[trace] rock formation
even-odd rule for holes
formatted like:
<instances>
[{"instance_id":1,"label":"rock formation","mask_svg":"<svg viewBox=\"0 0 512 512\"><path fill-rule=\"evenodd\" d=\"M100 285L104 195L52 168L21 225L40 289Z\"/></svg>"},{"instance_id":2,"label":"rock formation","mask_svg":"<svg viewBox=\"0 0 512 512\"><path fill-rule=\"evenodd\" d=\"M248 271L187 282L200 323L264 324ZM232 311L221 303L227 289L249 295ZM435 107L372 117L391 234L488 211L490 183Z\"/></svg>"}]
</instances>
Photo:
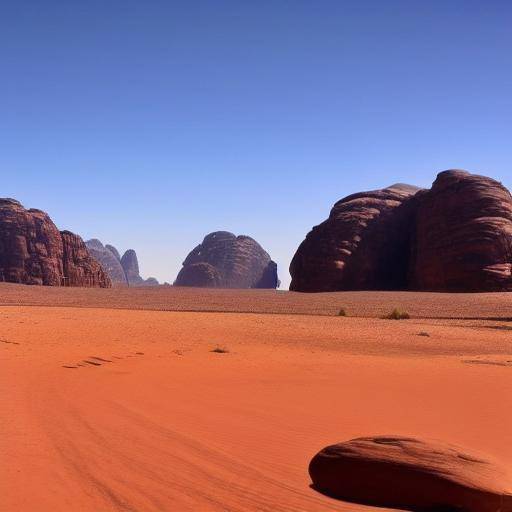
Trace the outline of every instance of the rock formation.
<instances>
[{"instance_id":1,"label":"rock formation","mask_svg":"<svg viewBox=\"0 0 512 512\"><path fill-rule=\"evenodd\" d=\"M274 288L278 287L277 265L256 241L247 236L237 236L228 232L219 231L210 234L205 237L202 243L192 250L184 261L183 266L176 279L175 286L190 286L228 288Z\"/></svg>"},{"instance_id":2,"label":"rock formation","mask_svg":"<svg viewBox=\"0 0 512 512\"><path fill-rule=\"evenodd\" d=\"M324 448L311 461L309 471L314 488L330 496L361 504L410 510L485 512L512 512L512 480L509 471L482 457L442 443L409 438L389 437L371 437L356 439Z\"/></svg>"},{"instance_id":3,"label":"rock formation","mask_svg":"<svg viewBox=\"0 0 512 512\"><path fill-rule=\"evenodd\" d=\"M328 219L310 232L297 250L290 267L292 277L291 290L310 292L347 290L373 290L476 291L512 291L512 196L501 184L489 178L473 175L464 171L451 170L440 173L430 190L422 190L407 185L399 184L380 190L351 195L335 204Z\"/></svg>"},{"instance_id":4,"label":"rock formation","mask_svg":"<svg viewBox=\"0 0 512 512\"><path fill-rule=\"evenodd\" d=\"M85 242L91 253L101 264L104 269L110 277L115 286L159 286L158 281L153 277L144 280L140 275L139 270L138 259L135 251L132 249L127 250L121 258L118 250L113 246L106 243L105 247L99 239L92 239Z\"/></svg>"},{"instance_id":5,"label":"rock formation","mask_svg":"<svg viewBox=\"0 0 512 512\"><path fill-rule=\"evenodd\" d=\"M406 287L408 247L410 234L409 227L411 212L409 200L419 189L407 185L397 184L382 190L353 194L337 202L332 209L329 218L310 232L300 246L291 262L290 271L292 277L291 290L312 292L365 289L393 289Z\"/></svg>"},{"instance_id":6,"label":"rock formation","mask_svg":"<svg viewBox=\"0 0 512 512\"><path fill-rule=\"evenodd\" d=\"M107 249L114 255L116 259L120 262L121 258L119 251L113 246L109 244L106 244L105 247Z\"/></svg>"},{"instance_id":7,"label":"rock formation","mask_svg":"<svg viewBox=\"0 0 512 512\"><path fill-rule=\"evenodd\" d=\"M410 274L411 289L426 290L469 291L499 291L512 290L512 197L509 191L495 180L461 171L447 171L439 174L431 189L420 193L416 198L417 207Z\"/></svg>"},{"instance_id":8,"label":"rock formation","mask_svg":"<svg viewBox=\"0 0 512 512\"><path fill-rule=\"evenodd\" d=\"M81 238L68 231L60 232L46 213L36 209L26 209L15 199L0 199L0 281L38 285L65 286L106 287L112 286L110 280L96 260L89 253Z\"/></svg>"},{"instance_id":9,"label":"rock formation","mask_svg":"<svg viewBox=\"0 0 512 512\"><path fill-rule=\"evenodd\" d=\"M87 241L86 240L86 245L92 255L101 265L112 281L113 285L118 286L125 286L128 284L123 267L122 266L119 259L112 250L113 246L104 245L97 239L92 239Z\"/></svg>"}]
</instances>

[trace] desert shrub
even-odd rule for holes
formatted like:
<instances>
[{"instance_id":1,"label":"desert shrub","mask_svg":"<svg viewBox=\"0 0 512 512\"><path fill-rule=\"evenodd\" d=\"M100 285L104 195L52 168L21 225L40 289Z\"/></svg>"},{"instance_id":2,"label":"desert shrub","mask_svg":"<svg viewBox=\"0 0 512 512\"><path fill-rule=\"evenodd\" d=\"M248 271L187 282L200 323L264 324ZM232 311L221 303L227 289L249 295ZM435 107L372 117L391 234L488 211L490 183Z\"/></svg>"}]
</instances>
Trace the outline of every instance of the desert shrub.
<instances>
[{"instance_id":1,"label":"desert shrub","mask_svg":"<svg viewBox=\"0 0 512 512\"><path fill-rule=\"evenodd\" d=\"M218 346L211 350L211 352L216 353L222 354L229 353L229 351L227 348Z\"/></svg>"},{"instance_id":2,"label":"desert shrub","mask_svg":"<svg viewBox=\"0 0 512 512\"><path fill-rule=\"evenodd\" d=\"M430 337L430 334L428 332L422 331L417 334L419 336L426 337Z\"/></svg>"},{"instance_id":3,"label":"desert shrub","mask_svg":"<svg viewBox=\"0 0 512 512\"><path fill-rule=\"evenodd\" d=\"M344 317L348 316L347 315L347 313L345 309L343 308L341 308L338 312L337 316Z\"/></svg>"},{"instance_id":4,"label":"desert shrub","mask_svg":"<svg viewBox=\"0 0 512 512\"><path fill-rule=\"evenodd\" d=\"M410 319L410 315L405 311L400 310L396 308L392 310L392 312L387 315L385 315L381 318L385 319L394 320L399 320Z\"/></svg>"}]
</instances>

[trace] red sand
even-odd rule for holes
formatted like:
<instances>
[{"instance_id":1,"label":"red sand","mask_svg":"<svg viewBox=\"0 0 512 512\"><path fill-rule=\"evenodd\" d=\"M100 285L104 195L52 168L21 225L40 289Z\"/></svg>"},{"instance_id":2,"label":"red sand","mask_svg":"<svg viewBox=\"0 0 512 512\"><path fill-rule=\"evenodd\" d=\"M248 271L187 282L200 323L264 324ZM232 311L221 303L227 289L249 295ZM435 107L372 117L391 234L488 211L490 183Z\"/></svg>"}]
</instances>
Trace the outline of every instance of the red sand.
<instances>
[{"instance_id":1,"label":"red sand","mask_svg":"<svg viewBox=\"0 0 512 512\"><path fill-rule=\"evenodd\" d=\"M195 313L59 307L0 306L2 417L0 432L0 511L35 511L239 511L298 512L375 509L335 501L310 490L307 469L310 458L325 445L364 435L394 434L436 438L488 454L512 466L512 332L506 322L430 320L389 321L380 319L290 315ZM452 310L464 309L471 318L482 308L469 309L464 297L452 296ZM416 308L428 310L429 294L415 294ZM88 295L79 291L83 305L93 306L96 293ZM49 292L48 305L73 291ZM317 296L299 296L303 303L314 309ZM12 287L26 293L44 294L48 289ZM499 293L502 303L498 311L510 309L508 296ZM389 308L388 294L381 295L381 309ZM237 292L225 293L229 303L237 302ZM228 349L227 353L210 352L218 346ZM430 337L417 335L424 330Z\"/></svg>"}]
</instances>

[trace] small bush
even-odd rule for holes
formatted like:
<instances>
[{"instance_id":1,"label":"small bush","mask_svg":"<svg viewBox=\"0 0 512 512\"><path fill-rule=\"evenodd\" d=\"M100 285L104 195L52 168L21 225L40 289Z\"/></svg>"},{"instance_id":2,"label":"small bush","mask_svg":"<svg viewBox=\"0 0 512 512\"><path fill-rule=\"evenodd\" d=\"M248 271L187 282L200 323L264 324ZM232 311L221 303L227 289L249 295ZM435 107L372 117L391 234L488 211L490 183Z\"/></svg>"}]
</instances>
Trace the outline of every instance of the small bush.
<instances>
[{"instance_id":1,"label":"small bush","mask_svg":"<svg viewBox=\"0 0 512 512\"><path fill-rule=\"evenodd\" d=\"M420 332L416 335L423 337L430 337L430 334L427 332L423 331L421 332Z\"/></svg>"},{"instance_id":2,"label":"small bush","mask_svg":"<svg viewBox=\"0 0 512 512\"><path fill-rule=\"evenodd\" d=\"M381 317L382 319L397 320L401 320L410 319L410 315L407 312L399 310L398 308L394 308L392 312L385 316Z\"/></svg>"},{"instance_id":3,"label":"small bush","mask_svg":"<svg viewBox=\"0 0 512 512\"><path fill-rule=\"evenodd\" d=\"M347 315L346 310L343 308L341 308L338 313L337 316L344 317L348 316Z\"/></svg>"},{"instance_id":4,"label":"small bush","mask_svg":"<svg viewBox=\"0 0 512 512\"><path fill-rule=\"evenodd\" d=\"M212 353L217 353L222 354L229 353L229 351L228 349L223 347L218 346L211 350Z\"/></svg>"}]
</instances>

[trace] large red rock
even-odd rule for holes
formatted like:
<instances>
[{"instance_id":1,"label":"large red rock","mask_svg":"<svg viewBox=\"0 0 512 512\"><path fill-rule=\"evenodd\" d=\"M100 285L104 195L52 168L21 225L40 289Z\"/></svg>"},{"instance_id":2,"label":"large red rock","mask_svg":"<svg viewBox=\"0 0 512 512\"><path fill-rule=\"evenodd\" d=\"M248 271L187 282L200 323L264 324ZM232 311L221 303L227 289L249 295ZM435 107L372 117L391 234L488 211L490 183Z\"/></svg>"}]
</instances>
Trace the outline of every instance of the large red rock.
<instances>
[{"instance_id":1,"label":"large red rock","mask_svg":"<svg viewBox=\"0 0 512 512\"><path fill-rule=\"evenodd\" d=\"M407 288L408 263L411 229L411 207L409 200L419 189L409 185L397 184L384 189L354 194L337 202L332 209L328 219L313 229L299 247L290 265L290 271L292 278L290 290L306 292L322 292L343 290L402 289Z\"/></svg>"},{"instance_id":2,"label":"large red rock","mask_svg":"<svg viewBox=\"0 0 512 512\"><path fill-rule=\"evenodd\" d=\"M111 286L111 281L107 273L105 273L100 263L91 256L82 238L75 234L68 231L61 231L63 246L63 274L67 280L66 284L70 286L93 287L100 287L105 288Z\"/></svg>"},{"instance_id":3,"label":"large red rock","mask_svg":"<svg viewBox=\"0 0 512 512\"><path fill-rule=\"evenodd\" d=\"M418 511L489 512L512 512L512 479L509 470L486 458L440 442L400 437L366 437L326 447L311 460L309 471L315 489L333 497L361 504Z\"/></svg>"},{"instance_id":4,"label":"large red rock","mask_svg":"<svg viewBox=\"0 0 512 512\"><path fill-rule=\"evenodd\" d=\"M410 275L410 289L438 291L512 291L512 196L504 186L491 178L470 174L464 171L452 170L440 173L429 191L420 192L415 199L417 206Z\"/></svg>"},{"instance_id":5,"label":"large red rock","mask_svg":"<svg viewBox=\"0 0 512 512\"><path fill-rule=\"evenodd\" d=\"M67 231L61 233L46 213L40 210L32 209L27 210L18 201L11 199L0 199L0 281L28 284L58 286L93 286L106 287L110 286L110 281L98 263L89 254L81 238Z\"/></svg>"},{"instance_id":6,"label":"large red rock","mask_svg":"<svg viewBox=\"0 0 512 512\"><path fill-rule=\"evenodd\" d=\"M291 290L310 292L349 290L401 290L478 292L491 291L512 291L512 197L507 189L493 179L457 170L441 172L430 190L420 190L411 186L395 185L386 189L352 195L335 204L328 219L311 231L299 247L290 265Z\"/></svg>"},{"instance_id":7,"label":"large red rock","mask_svg":"<svg viewBox=\"0 0 512 512\"><path fill-rule=\"evenodd\" d=\"M219 231L210 234L205 237L202 243L193 249L186 258L175 282L175 286L188 286L230 288L274 288L278 287L277 265L255 240L247 236L236 236L232 233Z\"/></svg>"}]
</instances>

